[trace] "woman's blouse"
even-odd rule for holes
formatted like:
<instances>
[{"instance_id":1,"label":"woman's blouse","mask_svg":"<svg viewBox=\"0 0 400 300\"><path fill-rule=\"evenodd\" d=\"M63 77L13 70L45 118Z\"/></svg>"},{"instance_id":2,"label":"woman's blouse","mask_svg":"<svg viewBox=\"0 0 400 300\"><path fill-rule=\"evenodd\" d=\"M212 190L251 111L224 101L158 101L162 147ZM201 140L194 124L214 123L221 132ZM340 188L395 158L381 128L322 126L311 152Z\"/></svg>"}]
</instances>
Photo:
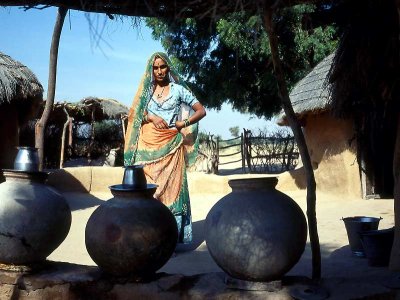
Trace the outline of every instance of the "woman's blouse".
<instances>
[{"instance_id":1,"label":"woman's blouse","mask_svg":"<svg viewBox=\"0 0 400 300\"><path fill-rule=\"evenodd\" d=\"M169 94L159 102L158 102L154 93L149 103L147 109L148 113L156 115L164 119L169 125L173 126L177 120L180 110L181 104L183 103L191 107L199 101L196 98L192 93L182 86L178 84L174 83L170 83L169 86L170 87Z\"/></svg>"}]
</instances>

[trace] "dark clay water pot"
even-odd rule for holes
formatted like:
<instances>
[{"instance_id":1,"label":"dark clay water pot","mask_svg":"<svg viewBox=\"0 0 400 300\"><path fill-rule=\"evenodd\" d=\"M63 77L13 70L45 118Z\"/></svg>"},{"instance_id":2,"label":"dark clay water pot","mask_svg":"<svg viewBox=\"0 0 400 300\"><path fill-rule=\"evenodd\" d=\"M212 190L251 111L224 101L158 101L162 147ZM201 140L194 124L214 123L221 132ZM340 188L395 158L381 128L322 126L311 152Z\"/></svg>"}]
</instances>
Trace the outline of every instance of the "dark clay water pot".
<instances>
[{"instance_id":1,"label":"dark clay water pot","mask_svg":"<svg viewBox=\"0 0 400 300\"><path fill-rule=\"evenodd\" d=\"M49 255L61 244L66 237L69 231L71 223L71 211L64 197L55 190L44 183L48 174L44 172L28 172L13 170L4 170L4 174L6 181L0 185L0 262L11 264L26 264L43 261Z\"/></svg>"},{"instance_id":2,"label":"dark clay water pot","mask_svg":"<svg viewBox=\"0 0 400 300\"><path fill-rule=\"evenodd\" d=\"M140 277L149 275L155 272L165 264L172 255L176 246L178 235L178 230L174 216L166 206L153 197L157 186L152 184L147 184L145 188L141 189L136 188L132 185L119 184L109 187L114 197L98 207L89 218L86 228L85 237L86 247L89 254L96 264L106 272L115 276L135 276Z\"/></svg>"},{"instance_id":3,"label":"dark clay water pot","mask_svg":"<svg viewBox=\"0 0 400 300\"><path fill-rule=\"evenodd\" d=\"M232 180L228 181L233 191L221 199L214 205L206 217L205 228L207 246L211 255L217 264L230 276L241 280L254 281L269 281L279 279L297 263L304 250L307 237L307 227L305 217L301 209L293 199L275 189L277 178L272 177L268 178L253 178Z\"/></svg>"}]
</instances>

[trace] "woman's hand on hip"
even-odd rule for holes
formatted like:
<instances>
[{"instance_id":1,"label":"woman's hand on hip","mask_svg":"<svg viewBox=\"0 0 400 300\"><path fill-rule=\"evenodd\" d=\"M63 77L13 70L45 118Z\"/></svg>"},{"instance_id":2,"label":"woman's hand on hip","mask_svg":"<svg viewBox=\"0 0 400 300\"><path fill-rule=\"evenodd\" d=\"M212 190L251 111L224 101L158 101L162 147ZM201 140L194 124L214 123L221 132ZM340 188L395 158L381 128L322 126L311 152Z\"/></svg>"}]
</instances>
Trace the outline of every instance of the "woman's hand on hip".
<instances>
[{"instance_id":1,"label":"woman's hand on hip","mask_svg":"<svg viewBox=\"0 0 400 300\"><path fill-rule=\"evenodd\" d=\"M148 117L148 120L152 122L156 128L161 129L168 129L168 124L164 119L160 117L155 115L152 115Z\"/></svg>"}]
</instances>

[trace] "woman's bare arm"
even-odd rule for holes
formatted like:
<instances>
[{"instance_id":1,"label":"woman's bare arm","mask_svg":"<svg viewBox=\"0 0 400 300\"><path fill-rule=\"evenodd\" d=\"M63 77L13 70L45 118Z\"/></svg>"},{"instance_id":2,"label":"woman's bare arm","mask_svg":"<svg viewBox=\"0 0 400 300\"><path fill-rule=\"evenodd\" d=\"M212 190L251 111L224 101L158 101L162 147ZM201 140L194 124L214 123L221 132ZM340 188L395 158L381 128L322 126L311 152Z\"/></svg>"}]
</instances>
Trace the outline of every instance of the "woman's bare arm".
<instances>
[{"instance_id":1,"label":"woman's bare arm","mask_svg":"<svg viewBox=\"0 0 400 300\"><path fill-rule=\"evenodd\" d=\"M194 111L194 114L190 116L187 120L188 120L189 124L193 124L196 123L206 116L206 112L204 107L200 102L196 102L192 107ZM180 130L185 127L185 120L181 120L183 121L176 121L176 127L179 131Z\"/></svg>"}]
</instances>

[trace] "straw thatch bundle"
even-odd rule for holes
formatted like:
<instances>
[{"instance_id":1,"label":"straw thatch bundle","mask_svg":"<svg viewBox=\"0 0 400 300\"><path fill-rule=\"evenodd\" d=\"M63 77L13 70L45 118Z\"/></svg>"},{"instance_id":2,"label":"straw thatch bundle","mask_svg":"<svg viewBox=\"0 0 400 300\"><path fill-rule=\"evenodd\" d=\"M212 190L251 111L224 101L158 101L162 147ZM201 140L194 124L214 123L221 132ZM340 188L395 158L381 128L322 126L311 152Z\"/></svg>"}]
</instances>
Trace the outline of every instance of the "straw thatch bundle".
<instances>
[{"instance_id":1,"label":"straw thatch bundle","mask_svg":"<svg viewBox=\"0 0 400 300\"><path fill-rule=\"evenodd\" d=\"M263 1L245 0L226 0L222 1L206 0L199 1L187 0L170 1L168 0L146 1L138 0L127 1L115 0L100 0L94 1L84 0L78 1L56 0L36 0L32 1L26 0L3 0L1 4L7 6L22 6L30 8L49 5L90 12L95 12L106 13L112 18L111 14L118 14L130 16L176 18L194 17L201 18L218 18L223 14L245 10L254 12L261 10L264 4L274 5L276 0ZM279 1L293 4L293 0Z\"/></svg>"},{"instance_id":2,"label":"straw thatch bundle","mask_svg":"<svg viewBox=\"0 0 400 300\"><path fill-rule=\"evenodd\" d=\"M34 74L25 66L19 62L14 60L9 56L1 52L0 53L0 105L4 103L10 103L16 99L23 100L42 99L43 93L43 88L42 86Z\"/></svg>"},{"instance_id":3,"label":"straw thatch bundle","mask_svg":"<svg viewBox=\"0 0 400 300\"><path fill-rule=\"evenodd\" d=\"M79 102L79 105L86 107L91 110L95 110L95 120L112 119L117 119L122 116L127 115L129 110L128 107L113 99L104 99L92 97L88 97L83 99Z\"/></svg>"},{"instance_id":4,"label":"straw thatch bundle","mask_svg":"<svg viewBox=\"0 0 400 300\"><path fill-rule=\"evenodd\" d=\"M327 77L333 60L334 54L331 54L314 67L314 69L296 84L290 94L290 98L294 111L300 120L307 114L315 114L330 110L331 109L330 100L330 86ZM286 117L282 112L278 119L278 124L283 125L287 125Z\"/></svg>"},{"instance_id":5,"label":"straw thatch bundle","mask_svg":"<svg viewBox=\"0 0 400 300\"><path fill-rule=\"evenodd\" d=\"M113 99L105 99L93 97L87 97L75 103L66 102L62 103L58 102L54 104L52 112L50 116L49 123L65 122L66 118L65 109L70 117L74 118L74 121L80 123L90 123L93 121L99 122L104 120L119 119L122 117L127 115L129 110L128 107Z\"/></svg>"}]
</instances>

